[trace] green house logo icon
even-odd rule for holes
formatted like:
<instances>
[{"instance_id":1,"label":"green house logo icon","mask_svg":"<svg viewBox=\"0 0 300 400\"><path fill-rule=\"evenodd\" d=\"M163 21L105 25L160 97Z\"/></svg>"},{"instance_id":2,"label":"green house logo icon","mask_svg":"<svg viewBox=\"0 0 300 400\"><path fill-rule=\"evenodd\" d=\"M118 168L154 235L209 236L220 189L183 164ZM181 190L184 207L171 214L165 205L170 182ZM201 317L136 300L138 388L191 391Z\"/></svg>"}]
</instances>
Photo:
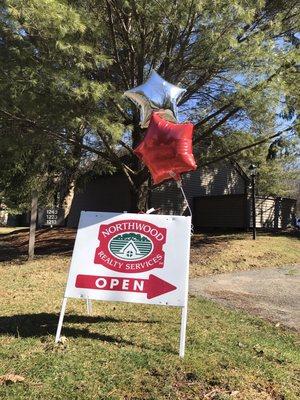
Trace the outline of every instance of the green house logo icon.
<instances>
[{"instance_id":1,"label":"green house logo icon","mask_svg":"<svg viewBox=\"0 0 300 400\"><path fill-rule=\"evenodd\" d=\"M108 248L113 255L117 258L130 261L133 260L141 260L149 256L153 249L153 244L151 240L146 236L138 233L130 232L131 233L120 234L115 236L110 240Z\"/></svg>"}]
</instances>

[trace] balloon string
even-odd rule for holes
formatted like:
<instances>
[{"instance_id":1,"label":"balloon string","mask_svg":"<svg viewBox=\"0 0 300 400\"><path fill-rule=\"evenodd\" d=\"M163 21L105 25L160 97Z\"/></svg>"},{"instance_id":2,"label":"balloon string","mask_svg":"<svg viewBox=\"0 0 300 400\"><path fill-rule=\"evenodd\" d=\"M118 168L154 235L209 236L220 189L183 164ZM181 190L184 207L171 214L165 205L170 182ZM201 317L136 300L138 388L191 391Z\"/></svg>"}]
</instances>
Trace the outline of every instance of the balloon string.
<instances>
[{"instance_id":1,"label":"balloon string","mask_svg":"<svg viewBox=\"0 0 300 400\"><path fill-rule=\"evenodd\" d=\"M189 211L191 218L192 216L192 211L190 207L189 203L184 190L182 186L182 184L180 181L179 187L181 191L185 201L187 205L187 207Z\"/></svg>"},{"instance_id":2,"label":"balloon string","mask_svg":"<svg viewBox=\"0 0 300 400\"><path fill-rule=\"evenodd\" d=\"M178 187L181 191L184 199L187 205L187 207L189 211L191 218L193 217L192 211L187 198L185 192L183 188L182 181L181 179L176 179L176 183ZM192 236L194 232L194 228L192 223L191 225L191 236Z\"/></svg>"}]
</instances>

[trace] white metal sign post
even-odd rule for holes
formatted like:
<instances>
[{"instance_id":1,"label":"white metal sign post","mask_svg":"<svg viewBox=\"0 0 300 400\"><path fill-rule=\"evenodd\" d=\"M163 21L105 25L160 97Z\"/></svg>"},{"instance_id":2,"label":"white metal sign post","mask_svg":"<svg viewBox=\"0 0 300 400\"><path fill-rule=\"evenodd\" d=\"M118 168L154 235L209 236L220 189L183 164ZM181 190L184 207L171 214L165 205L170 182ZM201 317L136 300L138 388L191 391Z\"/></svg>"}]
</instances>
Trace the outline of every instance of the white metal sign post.
<instances>
[{"instance_id":1,"label":"white metal sign post","mask_svg":"<svg viewBox=\"0 0 300 400\"><path fill-rule=\"evenodd\" d=\"M188 286L191 221L191 217L141 214L94 212L82 212L77 233L67 284L61 310L56 336L56 343L60 340L61 331L68 298L81 298L86 300L89 313L91 309L91 300L118 301L173 306L181 307L180 357L184 357L187 316Z\"/></svg>"}]
</instances>

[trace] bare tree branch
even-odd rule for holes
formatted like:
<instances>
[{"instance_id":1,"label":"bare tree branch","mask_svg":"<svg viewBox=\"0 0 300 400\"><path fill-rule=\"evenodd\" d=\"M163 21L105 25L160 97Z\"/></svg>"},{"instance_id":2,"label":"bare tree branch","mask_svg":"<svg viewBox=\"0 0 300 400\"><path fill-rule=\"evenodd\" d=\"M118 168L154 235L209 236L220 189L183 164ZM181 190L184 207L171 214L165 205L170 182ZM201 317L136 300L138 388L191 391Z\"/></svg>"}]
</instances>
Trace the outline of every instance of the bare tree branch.
<instances>
[{"instance_id":1,"label":"bare tree branch","mask_svg":"<svg viewBox=\"0 0 300 400\"><path fill-rule=\"evenodd\" d=\"M120 159L111 148L111 146L106 137L104 133L97 131L99 136L100 136L108 153L109 153L111 158L114 162L122 171L126 177L128 181L133 188L136 188L135 184L133 181L131 176L130 175L131 169L123 163Z\"/></svg>"},{"instance_id":2,"label":"bare tree branch","mask_svg":"<svg viewBox=\"0 0 300 400\"><path fill-rule=\"evenodd\" d=\"M208 115L208 116L204 118L197 123L195 124L194 128L197 129L201 126L203 125L211 119L214 118L220 114L232 105L232 102L225 105L213 113Z\"/></svg>"},{"instance_id":3,"label":"bare tree branch","mask_svg":"<svg viewBox=\"0 0 300 400\"><path fill-rule=\"evenodd\" d=\"M218 128L225 123L225 122L239 111L242 109L239 107L237 107L235 108L229 112L215 124L209 128L200 135L197 135L197 137L195 137L193 141L193 145L197 144L203 137L207 136L212 133Z\"/></svg>"},{"instance_id":4,"label":"bare tree branch","mask_svg":"<svg viewBox=\"0 0 300 400\"><path fill-rule=\"evenodd\" d=\"M267 136L255 142L232 151L226 154L219 157L213 158L212 160L199 164L198 163L198 167L203 167L220 161L224 159L232 157L234 155L246 150L264 143L272 139L282 135L284 133L292 130L296 128L295 127L299 125L298 123L297 125L287 128L276 133L272 135Z\"/></svg>"},{"instance_id":5,"label":"bare tree branch","mask_svg":"<svg viewBox=\"0 0 300 400\"><path fill-rule=\"evenodd\" d=\"M120 61L117 46L116 35L113 20L111 6L108 0L106 2L107 6L109 22L109 26L111 31L112 40L114 52L116 63L120 71L123 82L126 88L128 89L129 87L126 74Z\"/></svg>"},{"instance_id":6,"label":"bare tree branch","mask_svg":"<svg viewBox=\"0 0 300 400\"><path fill-rule=\"evenodd\" d=\"M125 142L121 140L120 139L119 144L127 150L128 150L128 152L134 156L136 156L132 148L125 143Z\"/></svg>"}]
</instances>

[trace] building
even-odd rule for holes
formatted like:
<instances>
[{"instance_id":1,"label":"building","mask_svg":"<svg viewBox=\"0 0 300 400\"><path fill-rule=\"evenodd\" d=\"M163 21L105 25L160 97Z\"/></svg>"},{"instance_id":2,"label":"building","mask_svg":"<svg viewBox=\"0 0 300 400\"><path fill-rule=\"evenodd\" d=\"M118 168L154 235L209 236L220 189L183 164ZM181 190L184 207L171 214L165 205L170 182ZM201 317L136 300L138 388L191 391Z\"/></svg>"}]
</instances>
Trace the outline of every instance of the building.
<instances>
[{"instance_id":1,"label":"building","mask_svg":"<svg viewBox=\"0 0 300 400\"><path fill-rule=\"evenodd\" d=\"M222 163L214 164L204 168L200 168L193 172L187 173L183 178L183 188L192 211L193 215L193 223L196 228L242 228L246 229L248 226L248 207L247 203L249 179L237 163L227 162ZM169 181L153 190L151 197L151 205L154 207L161 207L163 212L167 214L182 214L186 206L181 192L174 181Z\"/></svg>"},{"instance_id":2,"label":"building","mask_svg":"<svg viewBox=\"0 0 300 400\"><path fill-rule=\"evenodd\" d=\"M193 224L196 229L211 229L215 228L228 229L247 229L251 227L251 219L250 180L240 166L235 162L225 161L204 168L200 168L183 176L183 187L193 214ZM68 227L77 227L81 210L92 211L111 211L120 212L127 211L130 206L130 196L129 187L125 178L119 174L109 176L101 176L87 183L84 188L76 190L67 223ZM266 228L285 228L294 224L296 201L292 199L256 197L257 217L257 227ZM154 188L151 193L150 200L151 207L160 208L160 213L182 215L186 209L186 204L181 192L174 180L169 180Z\"/></svg>"}]
</instances>

